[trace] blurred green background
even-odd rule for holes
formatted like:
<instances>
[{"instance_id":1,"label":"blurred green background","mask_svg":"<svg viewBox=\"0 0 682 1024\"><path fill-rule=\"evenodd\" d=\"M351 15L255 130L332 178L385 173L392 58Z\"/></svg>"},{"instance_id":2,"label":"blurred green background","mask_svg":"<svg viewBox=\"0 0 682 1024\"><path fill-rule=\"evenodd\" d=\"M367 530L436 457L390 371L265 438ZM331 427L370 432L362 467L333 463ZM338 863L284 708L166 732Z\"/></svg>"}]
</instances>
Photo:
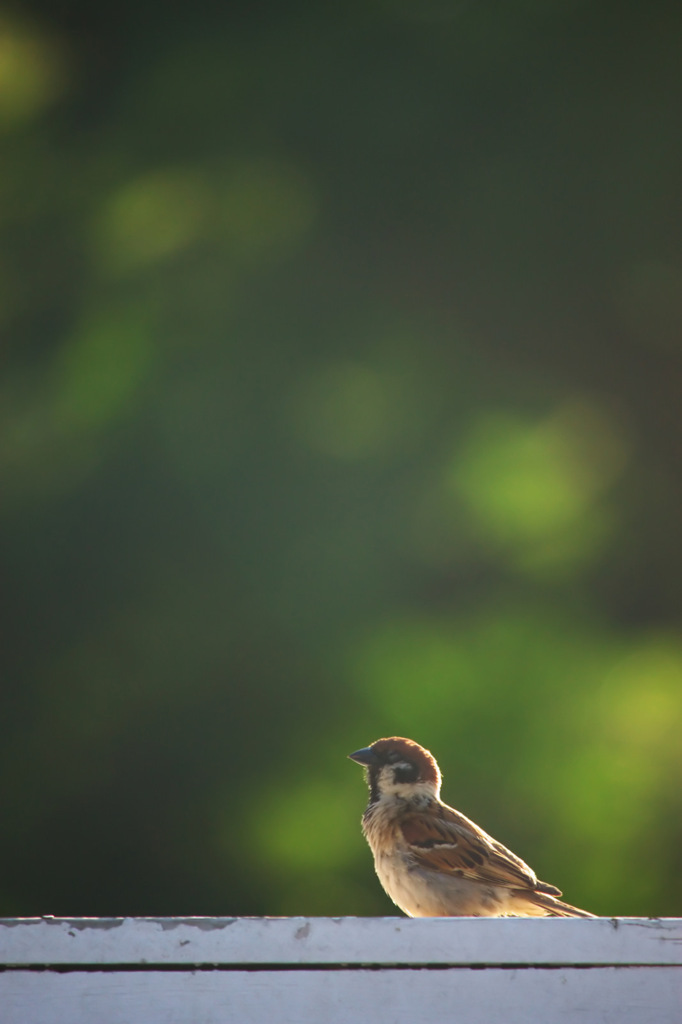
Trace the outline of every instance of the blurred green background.
<instances>
[{"instance_id":1,"label":"blurred green background","mask_svg":"<svg viewBox=\"0 0 682 1024\"><path fill-rule=\"evenodd\" d=\"M366 0L344 4L35 1L5 6L0 17L0 319L4 339L0 395L0 473L4 610L0 702L0 914L397 914L378 886L358 822L367 798L361 774L345 754L383 735L406 734L432 749L445 773L443 796L515 850L571 901L605 915L682 915L682 545L682 416L681 6L652 0Z\"/></svg>"}]
</instances>

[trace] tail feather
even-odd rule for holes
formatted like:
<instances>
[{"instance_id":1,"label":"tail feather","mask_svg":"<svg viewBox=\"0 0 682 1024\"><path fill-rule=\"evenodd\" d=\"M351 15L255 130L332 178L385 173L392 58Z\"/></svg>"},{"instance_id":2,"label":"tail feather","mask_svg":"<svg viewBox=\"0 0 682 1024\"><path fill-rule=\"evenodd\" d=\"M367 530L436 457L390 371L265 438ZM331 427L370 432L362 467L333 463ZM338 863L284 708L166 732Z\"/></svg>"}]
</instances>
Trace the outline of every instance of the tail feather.
<instances>
[{"instance_id":1,"label":"tail feather","mask_svg":"<svg viewBox=\"0 0 682 1024\"><path fill-rule=\"evenodd\" d=\"M543 910L547 916L592 918L597 916L589 912L573 906L556 898L555 896L537 890L535 891L518 891L518 895L523 898L525 902L529 903Z\"/></svg>"}]
</instances>

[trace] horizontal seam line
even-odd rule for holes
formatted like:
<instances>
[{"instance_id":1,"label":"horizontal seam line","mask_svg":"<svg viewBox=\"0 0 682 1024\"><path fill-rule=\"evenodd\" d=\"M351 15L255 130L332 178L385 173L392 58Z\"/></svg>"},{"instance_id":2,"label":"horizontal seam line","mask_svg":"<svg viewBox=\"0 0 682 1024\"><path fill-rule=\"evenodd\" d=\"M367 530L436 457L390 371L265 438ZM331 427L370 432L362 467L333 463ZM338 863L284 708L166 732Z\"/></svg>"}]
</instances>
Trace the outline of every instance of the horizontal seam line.
<instances>
[{"instance_id":1,"label":"horizontal seam line","mask_svg":"<svg viewBox=\"0 0 682 1024\"><path fill-rule=\"evenodd\" d=\"M251 973L274 972L329 972L370 970L374 971L389 970L417 971L422 970L438 971L489 970L593 970L617 968L622 969L657 967L679 969L682 964L668 963L596 963L592 964L568 962L556 963L488 963L448 963L444 962L419 964L394 962L338 963L316 963L294 964L272 963L268 964L240 963L227 964L198 962L168 963L133 963L54 963L8 964L0 965L0 973L23 971L38 973L42 972L65 973L116 973L161 972L191 973L196 972L247 972Z\"/></svg>"}]
</instances>

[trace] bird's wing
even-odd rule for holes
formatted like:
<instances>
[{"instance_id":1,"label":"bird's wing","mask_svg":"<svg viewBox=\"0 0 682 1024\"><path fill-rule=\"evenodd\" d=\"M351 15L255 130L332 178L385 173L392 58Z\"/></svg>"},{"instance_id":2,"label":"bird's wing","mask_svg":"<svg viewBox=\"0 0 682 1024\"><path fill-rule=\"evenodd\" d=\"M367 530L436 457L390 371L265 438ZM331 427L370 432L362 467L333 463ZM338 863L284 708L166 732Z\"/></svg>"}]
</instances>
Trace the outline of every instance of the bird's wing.
<instances>
[{"instance_id":1,"label":"bird's wing","mask_svg":"<svg viewBox=\"0 0 682 1024\"><path fill-rule=\"evenodd\" d=\"M528 888L561 896L560 889L539 882L531 868L522 860L487 834L468 818L443 803L426 811L415 811L405 816L400 825L403 836L417 862L424 867L470 879L515 888Z\"/></svg>"}]
</instances>

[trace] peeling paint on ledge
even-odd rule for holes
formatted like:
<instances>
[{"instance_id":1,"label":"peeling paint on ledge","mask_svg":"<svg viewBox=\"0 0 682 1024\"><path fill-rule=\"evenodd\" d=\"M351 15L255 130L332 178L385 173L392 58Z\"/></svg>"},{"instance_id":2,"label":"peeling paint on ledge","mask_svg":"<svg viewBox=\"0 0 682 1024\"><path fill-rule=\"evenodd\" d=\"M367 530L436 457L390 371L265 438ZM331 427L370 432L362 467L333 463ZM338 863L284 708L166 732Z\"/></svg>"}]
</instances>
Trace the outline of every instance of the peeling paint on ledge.
<instances>
[{"instance_id":1,"label":"peeling paint on ledge","mask_svg":"<svg viewBox=\"0 0 682 1024\"><path fill-rule=\"evenodd\" d=\"M207 931L222 930L236 923L240 918L219 918L197 917L195 918L160 918L148 919L151 923L160 924L163 931L168 931L187 926L196 928L202 931Z\"/></svg>"},{"instance_id":2,"label":"peeling paint on ledge","mask_svg":"<svg viewBox=\"0 0 682 1024\"><path fill-rule=\"evenodd\" d=\"M0 920L0 963L15 968L63 965L70 971L86 965L116 970L122 965L156 965L164 969L191 970L194 964L220 965L226 969L262 969L263 964L277 964L292 970L323 965L411 965L415 967L503 965L563 967L663 965L681 968L682 920L670 919L465 919L411 919L406 918L198 917L171 918L37 918Z\"/></svg>"}]
</instances>

